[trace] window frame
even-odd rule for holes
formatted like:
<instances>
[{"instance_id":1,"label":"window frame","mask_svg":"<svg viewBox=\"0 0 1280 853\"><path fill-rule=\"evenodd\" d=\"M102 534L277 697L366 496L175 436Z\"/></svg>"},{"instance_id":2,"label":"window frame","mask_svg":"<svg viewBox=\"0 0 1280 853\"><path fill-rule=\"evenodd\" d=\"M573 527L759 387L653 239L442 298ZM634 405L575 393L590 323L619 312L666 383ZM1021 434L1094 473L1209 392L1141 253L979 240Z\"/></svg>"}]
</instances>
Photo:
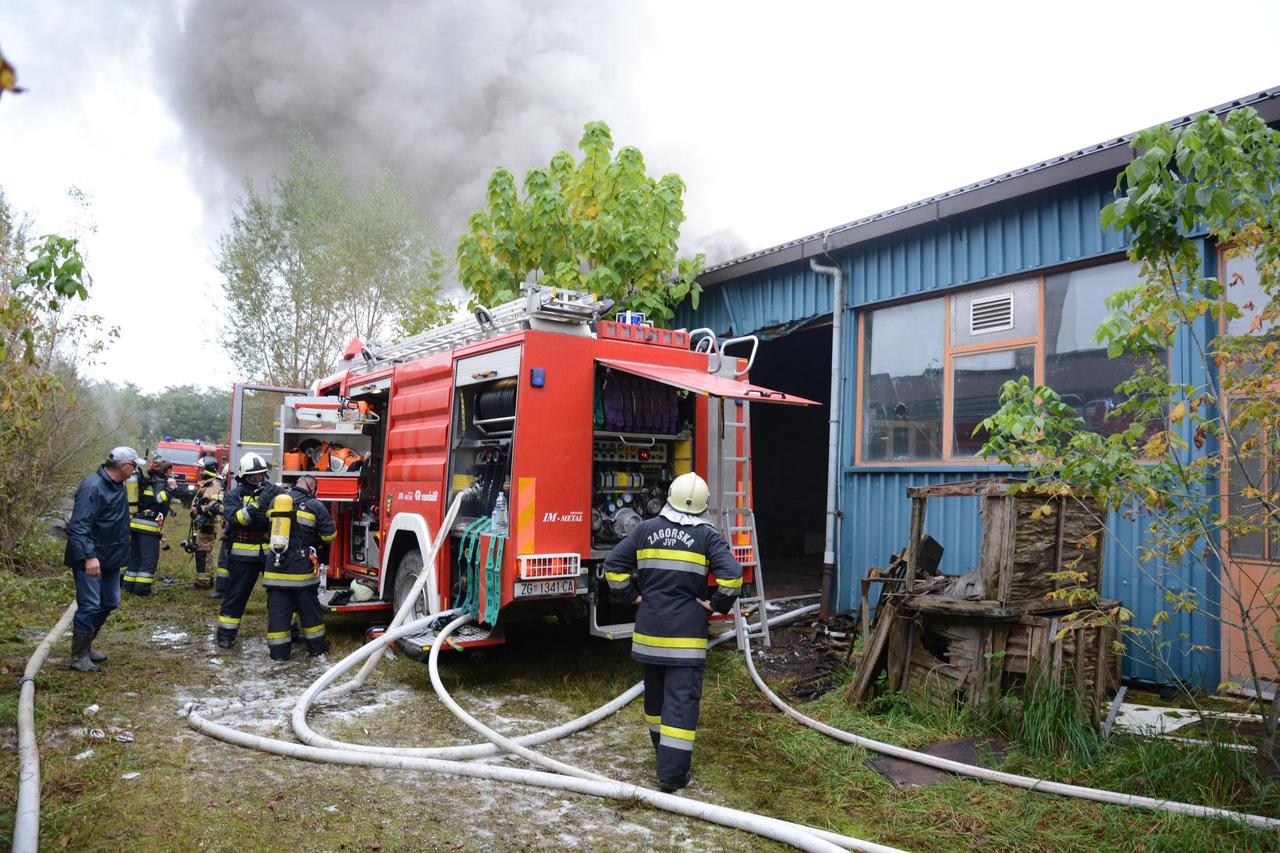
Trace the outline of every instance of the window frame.
<instances>
[{"instance_id":1,"label":"window frame","mask_svg":"<svg viewBox=\"0 0 1280 853\"><path fill-rule=\"evenodd\" d=\"M1272 537L1270 529L1264 525L1262 530L1263 540L1263 557L1234 554L1231 549L1230 537L1226 531L1220 528L1220 546L1231 562L1253 567L1271 568L1280 565L1280 536ZM1231 464L1229 455L1222 454L1219 478L1219 503L1220 517L1224 522L1230 516L1231 476ZM1216 246L1217 276L1224 290L1219 298L1219 305L1225 305L1227 298L1226 265L1228 252L1232 247L1229 243ZM1224 398L1225 405L1219 415L1222 430L1224 434L1229 430L1230 406L1234 400L1243 399L1245 395L1232 395ZM1218 310L1216 319L1217 335L1224 336L1228 334L1228 323L1224 310ZM1271 466L1278 460L1264 456L1264 470L1269 478L1280 476ZM1280 378L1275 378L1268 387L1271 392L1280 394ZM1221 379L1224 368L1220 360L1215 365ZM1263 441L1264 452L1270 441L1264 434Z\"/></svg>"},{"instance_id":2,"label":"window frame","mask_svg":"<svg viewBox=\"0 0 1280 853\"><path fill-rule=\"evenodd\" d=\"M854 374L856 378L853 467L861 469L890 468L930 469L935 468L993 467L1004 469L1009 467L986 457L954 454L954 356L1018 349L1030 346L1035 347L1035 384L1043 384L1045 369L1045 281L1047 276L1128 261L1127 253L1119 252L1096 258L1028 273L1017 274L949 289L921 298L898 299L861 307L857 311L857 353ZM943 438L942 457L933 459L864 459L864 360L866 356L866 318L872 311L929 299L941 299L944 306L943 351L944 355L942 433ZM951 314L954 296L967 291L989 288L1029 280L1036 281L1038 311L1036 335L951 347ZM1172 347L1164 352L1166 368L1172 364L1173 351Z\"/></svg>"}]
</instances>

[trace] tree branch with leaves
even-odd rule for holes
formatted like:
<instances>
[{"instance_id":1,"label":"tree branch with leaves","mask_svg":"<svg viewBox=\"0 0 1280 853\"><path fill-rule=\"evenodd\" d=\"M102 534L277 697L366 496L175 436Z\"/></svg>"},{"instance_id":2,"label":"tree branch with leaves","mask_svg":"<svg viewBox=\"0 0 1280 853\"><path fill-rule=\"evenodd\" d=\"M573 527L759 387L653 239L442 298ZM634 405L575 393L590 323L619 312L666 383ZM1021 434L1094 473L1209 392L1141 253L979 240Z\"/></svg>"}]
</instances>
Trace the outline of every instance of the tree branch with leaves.
<instances>
[{"instance_id":1,"label":"tree branch with leaves","mask_svg":"<svg viewBox=\"0 0 1280 853\"><path fill-rule=\"evenodd\" d=\"M526 173L521 197L512 174L503 167L495 170L488 184L486 208L473 213L457 247L459 279L471 296L471 306L492 306L520 297L520 285L532 277L544 285L593 293L614 300L618 307L639 311L658 324L670 323L676 306L688 297L696 309L701 289L696 280L703 267L703 256L680 257L677 244L683 219L684 183L677 174L649 177L641 151L628 145L614 153L614 140L604 122L588 122L579 143L580 161L564 150L555 154L546 168L533 168Z\"/></svg>"},{"instance_id":2,"label":"tree branch with leaves","mask_svg":"<svg viewBox=\"0 0 1280 853\"><path fill-rule=\"evenodd\" d=\"M1097 499L1123 519L1142 520L1151 543L1137 556L1141 567L1196 565L1219 586L1213 590L1190 590L1144 567L1164 595L1166 607L1155 614L1152 626L1120 625L1128 638L1168 650L1158 633L1174 613L1195 613L1239 634L1265 726L1261 755L1273 756L1280 702L1261 699L1263 685L1274 678L1280 650L1274 626L1280 613L1280 579L1274 562L1263 568L1264 581L1250 582L1250 560L1240 558L1232 544L1254 535L1280 544L1280 376L1276 375L1280 346L1280 202L1280 137L1250 108L1240 108L1221 118L1204 113L1182 128L1158 127L1139 133L1132 144L1137 155L1117 180L1117 199L1101 212L1101 225L1130 235L1129 258L1140 265L1140 281L1108 298L1109 314L1095 336L1113 358L1175 349L1193 354L1194 369L1171 376L1167 362L1155 359L1118 388L1126 400L1112 416L1133 420L1126 430L1104 437L1088 431L1079 415L1051 388L1035 386L1025 378L1002 388L1001 409L983 424L992 434L982 452L1032 471L1033 481ZM1221 280L1211 253L1216 245L1227 262L1244 258L1252 268L1250 288L1240 274ZM1219 649L1200 644L1192 653L1217 653Z\"/></svg>"}]
</instances>

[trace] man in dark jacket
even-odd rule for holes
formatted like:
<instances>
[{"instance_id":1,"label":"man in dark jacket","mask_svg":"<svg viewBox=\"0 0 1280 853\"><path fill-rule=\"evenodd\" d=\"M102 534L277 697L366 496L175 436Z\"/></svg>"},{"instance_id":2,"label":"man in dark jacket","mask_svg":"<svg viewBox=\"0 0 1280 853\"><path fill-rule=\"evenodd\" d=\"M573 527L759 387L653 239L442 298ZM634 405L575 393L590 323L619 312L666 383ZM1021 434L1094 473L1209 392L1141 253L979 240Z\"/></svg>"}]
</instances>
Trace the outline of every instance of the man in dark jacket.
<instances>
[{"instance_id":1,"label":"man in dark jacket","mask_svg":"<svg viewBox=\"0 0 1280 853\"><path fill-rule=\"evenodd\" d=\"M710 612L727 613L734 606L742 584L742 570L724 539L706 516L709 493L706 482L692 472L677 477L669 489L668 501L658 517L644 521L611 552L605 562L605 577L614 594L638 606L632 641L632 658L644 664L644 712L656 753L656 770L661 790L670 793L687 785L698 718L707 647L707 620ZM708 572L715 574L716 592L708 597Z\"/></svg>"},{"instance_id":2,"label":"man in dark jacket","mask_svg":"<svg viewBox=\"0 0 1280 853\"><path fill-rule=\"evenodd\" d=\"M287 493L292 500L292 508L282 512L273 505L258 504L252 514L275 520L281 513L290 520L290 534L284 550L277 550L274 541L267 559L264 582L267 592L268 619L267 638L270 657L273 661L288 661L291 651L294 613L310 656L315 657L328 651L322 610L318 598L320 554L328 554L328 544L336 537L336 527L325 505L315 498L318 484L314 475L302 475Z\"/></svg>"},{"instance_id":3,"label":"man in dark jacket","mask_svg":"<svg viewBox=\"0 0 1280 853\"><path fill-rule=\"evenodd\" d=\"M130 568L124 572L122 585L125 591L141 596L152 595L161 547L165 520L169 515L172 490L176 484L168 477L173 464L156 453L149 466L147 479L142 483L133 517L130 522L131 538Z\"/></svg>"},{"instance_id":4,"label":"man in dark jacket","mask_svg":"<svg viewBox=\"0 0 1280 853\"><path fill-rule=\"evenodd\" d=\"M121 446L111 451L105 463L81 482L76 490L72 515L68 525L64 563L73 570L76 589L77 610L73 622L71 668L86 672L99 671L97 664L106 660L106 654L92 650L92 643L111 612L120 603L120 574L126 567L130 545L130 517L129 500L124 483L134 476L139 463L137 453L131 448Z\"/></svg>"},{"instance_id":5,"label":"man in dark jacket","mask_svg":"<svg viewBox=\"0 0 1280 853\"><path fill-rule=\"evenodd\" d=\"M279 487L267 480L269 464L260 454L247 453L239 459L237 483L223 499L223 515L227 523L227 538L230 543L229 574L221 607L215 641L219 648L229 649L234 645L244 611L260 573L265 570L267 557L270 553L268 544L270 524L265 512L280 491Z\"/></svg>"}]
</instances>

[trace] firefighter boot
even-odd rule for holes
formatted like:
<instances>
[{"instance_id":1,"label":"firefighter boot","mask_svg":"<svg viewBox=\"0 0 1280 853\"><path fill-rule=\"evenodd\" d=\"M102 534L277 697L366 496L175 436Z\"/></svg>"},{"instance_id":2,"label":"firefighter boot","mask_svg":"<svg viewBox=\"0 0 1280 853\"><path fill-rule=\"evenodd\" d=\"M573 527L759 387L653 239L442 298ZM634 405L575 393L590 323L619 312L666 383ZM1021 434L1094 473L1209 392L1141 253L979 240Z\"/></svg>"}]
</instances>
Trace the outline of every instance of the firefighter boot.
<instances>
[{"instance_id":1,"label":"firefighter boot","mask_svg":"<svg viewBox=\"0 0 1280 853\"><path fill-rule=\"evenodd\" d=\"M195 589L206 589L211 587L212 583L208 574L208 552L198 550L194 553L195 563L195 578L190 586Z\"/></svg>"},{"instance_id":2,"label":"firefighter boot","mask_svg":"<svg viewBox=\"0 0 1280 853\"><path fill-rule=\"evenodd\" d=\"M72 641L72 654L70 664L70 668L84 672L96 672L101 670L90 658L90 647L93 636L93 632L78 630L74 630Z\"/></svg>"},{"instance_id":3,"label":"firefighter boot","mask_svg":"<svg viewBox=\"0 0 1280 853\"><path fill-rule=\"evenodd\" d=\"M88 651L90 660L96 664L105 662L107 659L107 653L93 649L91 643L97 639L100 627L91 632L90 647Z\"/></svg>"}]
</instances>

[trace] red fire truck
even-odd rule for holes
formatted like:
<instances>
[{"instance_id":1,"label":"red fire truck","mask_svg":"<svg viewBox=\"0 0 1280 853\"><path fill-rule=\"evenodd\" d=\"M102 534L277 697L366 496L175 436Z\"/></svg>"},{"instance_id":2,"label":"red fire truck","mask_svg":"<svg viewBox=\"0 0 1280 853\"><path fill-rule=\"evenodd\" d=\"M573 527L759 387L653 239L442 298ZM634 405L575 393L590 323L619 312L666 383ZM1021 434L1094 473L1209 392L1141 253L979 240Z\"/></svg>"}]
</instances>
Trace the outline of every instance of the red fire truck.
<instances>
[{"instance_id":1,"label":"red fire truck","mask_svg":"<svg viewBox=\"0 0 1280 853\"><path fill-rule=\"evenodd\" d=\"M218 459L220 465L226 463L230 448L226 445L214 445L195 439L175 439L168 436L157 443L154 451L174 464L171 473L177 483L176 495L184 504L189 506L201 479L199 461L206 456L213 456Z\"/></svg>"},{"instance_id":2,"label":"red fire truck","mask_svg":"<svg viewBox=\"0 0 1280 853\"><path fill-rule=\"evenodd\" d=\"M327 557L329 583L321 598L336 609L397 610L422 570L430 573L414 616L464 606L477 618L455 637L461 646L501 643L506 624L553 613L589 619L590 633L615 639L629 636L635 610L627 603L610 600L601 565L609 550L640 522L660 512L671 479L693 469L709 481L712 511L746 571L745 601L764 598L750 501L750 406L759 403L810 404L808 400L750 384L745 377L755 356L755 338L719 342L710 330L672 331L634 322L601 320L610 307L583 295L527 285L525 298L384 348L353 341L344 355L340 372L305 390L237 384L232 405L232 468L243 452L263 452L278 462L277 478L287 484L306 470L319 476L319 495L331 508L340 531ZM273 440L249 440L247 406L266 395L281 400ZM423 557L449 506L461 494L460 510L435 565L423 567ZM373 601L344 603L344 584L356 580L378 591ZM400 644L413 656L429 648L434 634L427 633ZM750 346L749 358L728 357L722 350L731 345ZM329 464L334 452L355 463Z\"/></svg>"}]
</instances>

